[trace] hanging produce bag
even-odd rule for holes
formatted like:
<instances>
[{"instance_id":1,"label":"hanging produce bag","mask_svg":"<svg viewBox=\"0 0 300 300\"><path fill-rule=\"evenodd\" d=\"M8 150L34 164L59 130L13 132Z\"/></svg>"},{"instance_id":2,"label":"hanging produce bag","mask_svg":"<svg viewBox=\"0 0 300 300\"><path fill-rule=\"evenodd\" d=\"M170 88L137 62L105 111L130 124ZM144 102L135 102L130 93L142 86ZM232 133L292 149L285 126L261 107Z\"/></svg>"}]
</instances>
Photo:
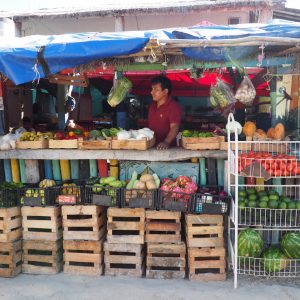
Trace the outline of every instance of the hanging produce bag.
<instances>
[{"instance_id":1,"label":"hanging produce bag","mask_svg":"<svg viewBox=\"0 0 300 300\"><path fill-rule=\"evenodd\" d=\"M219 107L223 109L227 107L236 102L236 100L232 91L230 87L220 79L218 78L215 86L211 86L210 91L210 101L213 107Z\"/></svg>"},{"instance_id":2,"label":"hanging produce bag","mask_svg":"<svg viewBox=\"0 0 300 300\"><path fill-rule=\"evenodd\" d=\"M256 96L256 92L255 88L252 83L248 76L244 76L244 78L236 92L235 97L238 100L243 104L247 106L251 106Z\"/></svg>"},{"instance_id":3,"label":"hanging produce bag","mask_svg":"<svg viewBox=\"0 0 300 300\"><path fill-rule=\"evenodd\" d=\"M132 84L130 80L129 81L126 77L122 77L122 78L114 80L114 83L112 88L109 93L107 101L110 106L113 107L117 106L118 105L123 101L127 94L131 89L132 88Z\"/></svg>"}]
</instances>

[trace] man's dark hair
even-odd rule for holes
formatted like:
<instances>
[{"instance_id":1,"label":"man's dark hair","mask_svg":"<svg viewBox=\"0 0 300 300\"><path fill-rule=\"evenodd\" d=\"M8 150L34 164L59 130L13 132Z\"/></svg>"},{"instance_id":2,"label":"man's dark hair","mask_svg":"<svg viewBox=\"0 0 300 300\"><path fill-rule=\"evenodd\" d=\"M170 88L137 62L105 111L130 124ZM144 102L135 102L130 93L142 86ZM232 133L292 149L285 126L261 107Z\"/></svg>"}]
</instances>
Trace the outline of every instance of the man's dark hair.
<instances>
[{"instance_id":1,"label":"man's dark hair","mask_svg":"<svg viewBox=\"0 0 300 300\"><path fill-rule=\"evenodd\" d=\"M158 77L154 77L151 82L153 84L151 85L160 83L161 85L162 90L167 89L168 89L168 95L170 95L172 91L172 85L170 79L164 76L156 76Z\"/></svg>"}]
</instances>

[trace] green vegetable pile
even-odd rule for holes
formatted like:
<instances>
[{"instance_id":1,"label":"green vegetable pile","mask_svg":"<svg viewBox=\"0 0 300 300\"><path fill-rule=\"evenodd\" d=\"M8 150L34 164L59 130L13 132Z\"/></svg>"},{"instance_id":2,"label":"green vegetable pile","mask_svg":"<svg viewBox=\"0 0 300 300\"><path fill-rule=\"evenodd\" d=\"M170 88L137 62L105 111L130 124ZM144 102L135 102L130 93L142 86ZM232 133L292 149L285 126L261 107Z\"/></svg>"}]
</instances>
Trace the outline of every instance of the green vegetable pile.
<instances>
[{"instance_id":1,"label":"green vegetable pile","mask_svg":"<svg viewBox=\"0 0 300 300\"><path fill-rule=\"evenodd\" d=\"M0 207L12 207L18 205L19 196L18 189L22 188L24 185L23 183L3 182L0 185Z\"/></svg>"},{"instance_id":2,"label":"green vegetable pile","mask_svg":"<svg viewBox=\"0 0 300 300\"><path fill-rule=\"evenodd\" d=\"M213 133L209 132L191 131L189 130L183 130L182 132L182 136L185 137L212 137L214 136Z\"/></svg>"},{"instance_id":3,"label":"green vegetable pile","mask_svg":"<svg viewBox=\"0 0 300 300\"><path fill-rule=\"evenodd\" d=\"M117 133L122 129L118 128L103 128L105 129L97 130L93 130L89 132L89 135L90 139L95 140L99 140L110 139L117 136Z\"/></svg>"}]
</instances>

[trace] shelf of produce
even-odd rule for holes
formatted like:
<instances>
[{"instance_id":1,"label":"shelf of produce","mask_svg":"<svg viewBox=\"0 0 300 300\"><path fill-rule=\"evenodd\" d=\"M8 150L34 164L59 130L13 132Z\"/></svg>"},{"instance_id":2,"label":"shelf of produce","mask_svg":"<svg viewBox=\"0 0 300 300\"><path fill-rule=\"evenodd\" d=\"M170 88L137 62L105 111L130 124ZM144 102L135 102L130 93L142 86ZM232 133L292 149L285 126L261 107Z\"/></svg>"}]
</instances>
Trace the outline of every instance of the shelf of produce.
<instances>
[{"instance_id":1,"label":"shelf of produce","mask_svg":"<svg viewBox=\"0 0 300 300\"><path fill-rule=\"evenodd\" d=\"M151 149L143 151L135 150L90 150L68 149L55 149L23 150L17 150L19 149L12 150L0 151L0 159L44 159L48 160L65 159L73 159L77 160L90 159L110 159L123 160L146 161L176 161L185 160L193 158L204 158L227 159L227 151L214 150L196 151L187 150L180 148L172 148L167 150L161 150Z\"/></svg>"},{"instance_id":2,"label":"shelf of produce","mask_svg":"<svg viewBox=\"0 0 300 300\"><path fill-rule=\"evenodd\" d=\"M249 185L239 186L238 205L238 226L254 226L273 227L277 229L292 228L300 227L300 185L259 185L253 186ZM231 207L231 217L234 223L235 221L234 213L236 204L234 200L232 200Z\"/></svg>"}]
</instances>

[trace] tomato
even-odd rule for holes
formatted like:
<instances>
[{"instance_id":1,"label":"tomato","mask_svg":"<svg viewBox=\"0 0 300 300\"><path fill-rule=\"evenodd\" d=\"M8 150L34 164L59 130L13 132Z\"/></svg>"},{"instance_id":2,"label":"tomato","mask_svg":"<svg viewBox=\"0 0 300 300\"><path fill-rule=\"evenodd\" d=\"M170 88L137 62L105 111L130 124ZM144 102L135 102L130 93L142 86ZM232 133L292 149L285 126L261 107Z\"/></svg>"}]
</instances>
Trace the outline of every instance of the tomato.
<instances>
[{"instance_id":1,"label":"tomato","mask_svg":"<svg viewBox=\"0 0 300 300\"><path fill-rule=\"evenodd\" d=\"M282 175L282 171L280 170L276 170L274 174L275 174L276 177L278 177Z\"/></svg>"}]
</instances>

